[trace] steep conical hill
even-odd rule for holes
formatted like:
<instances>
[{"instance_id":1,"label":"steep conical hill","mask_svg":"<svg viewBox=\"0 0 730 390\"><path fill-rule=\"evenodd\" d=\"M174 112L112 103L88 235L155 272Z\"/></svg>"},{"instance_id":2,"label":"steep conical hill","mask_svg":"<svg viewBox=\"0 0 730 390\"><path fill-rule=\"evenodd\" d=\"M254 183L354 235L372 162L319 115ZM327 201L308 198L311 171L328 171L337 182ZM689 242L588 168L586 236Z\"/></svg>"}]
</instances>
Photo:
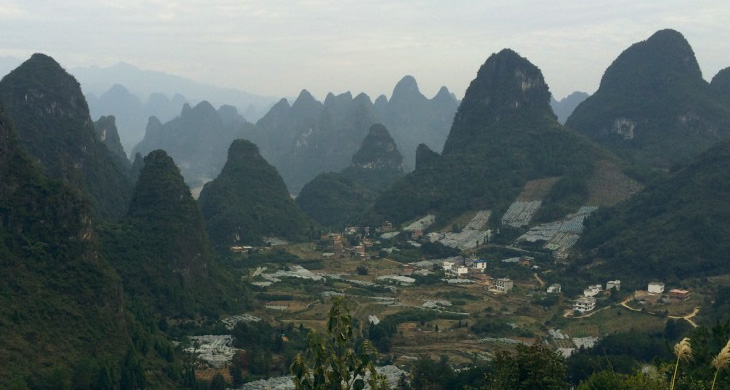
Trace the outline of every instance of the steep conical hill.
<instances>
[{"instance_id":1,"label":"steep conical hill","mask_svg":"<svg viewBox=\"0 0 730 390\"><path fill-rule=\"evenodd\" d=\"M307 238L312 228L312 223L290 197L285 184L275 168L268 164L259 152L257 146L247 140L235 140L230 146L226 164L218 177L204 186L199 199L201 209L206 221L211 239L214 245L261 244L264 237L278 237L295 241Z\"/></svg>"},{"instance_id":2,"label":"steep conical hill","mask_svg":"<svg viewBox=\"0 0 730 390\"><path fill-rule=\"evenodd\" d=\"M364 169L375 169L402 170L402 163L403 159L387 129L382 124L376 124L371 127L360 148L352 158L352 165Z\"/></svg>"},{"instance_id":3,"label":"steep conical hill","mask_svg":"<svg viewBox=\"0 0 730 390\"><path fill-rule=\"evenodd\" d=\"M98 121L94 122L94 126L98 140L104 143L114 160L122 171L129 172L131 165L122 146L116 124L115 116L101 116Z\"/></svg>"},{"instance_id":4,"label":"steep conical hill","mask_svg":"<svg viewBox=\"0 0 730 390\"><path fill-rule=\"evenodd\" d=\"M456 113L450 132L443 150L444 155L463 151L471 147L478 147L482 144L489 142L494 130L503 127L518 126L522 127L535 126L540 127L546 124L555 125L550 106L550 92L539 69L528 61L510 49L504 49L499 53L491 56L479 70L475 79L471 82L463 100Z\"/></svg>"},{"instance_id":5,"label":"steep conical hill","mask_svg":"<svg viewBox=\"0 0 730 390\"><path fill-rule=\"evenodd\" d=\"M180 274L186 282L199 282L207 277L211 254L203 219L198 207L173 160L164 151L158 150L150 153L144 159L144 166L141 171L133 194L128 216L137 227L162 240L158 249L165 252L166 265L172 273Z\"/></svg>"},{"instance_id":6,"label":"steep conical hill","mask_svg":"<svg viewBox=\"0 0 730 390\"><path fill-rule=\"evenodd\" d=\"M607 160L615 165L616 159L586 139L559 125L549 105L550 93L539 69L513 51L506 49L489 57L470 85L458 109L442 155L438 156L422 148L417 169L398 182L379 198L374 208L376 214L397 223L430 213L436 213L442 223L465 211L479 209L505 210L521 190L526 181L547 177L560 177L564 184L553 187L572 196L548 195L552 201L544 203L540 218L547 219L565 215L587 200L589 191L586 187L598 160Z\"/></svg>"},{"instance_id":7,"label":"steep conical hill","mask_svg":"<svg viewBox=\"0 0 730 390\"><path fill-rule=\"evenodd\" d=\"M730 235L730 206L727 201L730 196L730 141L723 141L702 154L667 180L643 191L617 207L600 212L586 221L587 227L578 245L582 250L587 261L600 260L595 270L605 275L644 283L659 279L676 285L675 281L691 276L696 277L729 273L730 269L730 244L727 239Z\"/></svg>"},{"instance_id":8,"label":"steep conical hill","mask_svg":"<svg viewBox=\"0 0 730 390\"><path fill-rule=\"evenodd\" d=\"M325 226L341 228L348 224L359 223L365 211L371 207L375 198L397 180L403 176L403 159L396 145L385 126L377 123L371 127L360 148L352 158L352 165L339 173L333 173L321 174L305 185L296 200L301 209L319 223Z\"/></svg>"},{"instance_id":9,"label":"steep conical hill","mask_svg":"<svg viewBox=\"0 0 730 390\"><path fill-rule=\"evenodd\" d=\"M70 75L52 58L42 54L34 54L31 58L2 79L0 83L0 98L5 106L7 115L14 124L22 145L29 153L39 160L49 175L63 180L89 194L95 215L113 220L120 217L126 212L132 186L125 172L120 169L103 143L97 139L86 102L77 81Z\"/></svg>"},{"instance_id":10,"label":"steep conical hill","mask_svg":"<svg viewBox=\"0 0 730 390\"><path fill-rule=\"evenodd\" d=\"M634 44L623 52L605 72L598 91L577 107L566 124L619 154L652 168L666 168L677 162L686 161L720 140L730 136L730 108L722 102L717 92L704 80L690 45L679 32L672 30L660 30L645 41Z\"/></svg>"},{"instance_id":11,"label":"steep conical hill","mask_svg":"<svg viewBox=\"0 0 730 390\"><path fill-rule=\"evenodd\" d=\"M721 70L712 78L711 82L711 86L728 100L730 100L730 67Z\"/></svg>"},{"instance_id":12,"label":"steep conical hill","mask_svg":"<svg viewBox=\"0 0 730 390\"><path fill-rule=\"evenodd\" d=\"M21 147L3 112L0 107L0 226L0 349L4 358L0 368L0 388L58 388L61 379L76 377L93 379L75 382L79 386L98 389L100 375L116 365L131 343L125 321L122 287L119 277L110 265L99 255L93 231L90 204L80 192L59 181L47 178Z\"/></svg>"},{"instance_id":13,"label":"steep conical hill","mask_svg":"<svg viewBox=\"0 0 730 390\"><path fill-rule=\"evenodd\" d=\"M320 225L338 229L360 222L367 209L372 206L376 198L376 194L368 188L361 185L341 173L329 172L331 173L321 173L303 187L296 201L300 208Z\"/></svg>"},{"instance_id":14,"label":"steep conical hill","mask_svg":"<svg viewBox=\"0 0 730 390\"><path fill-rule=\"evenodd\" d=\"M364 139L360 148L353 156L351 166L341 171L344 176L375 194L379 194L388 189L393 183L404 175L403 168L403 158L388 130L381 124L375 124L369 128L368 134Z\"/></svg>"},{"instance_id":15,"label":"steep conical hill","mask_svg":"<svg viewBox=\"0 0 730 390\"><path fill-rule=\"evenodd\" d=\"M419 169L419 167L423 167L425 164L429 164L431 160L437 159L440 155L432 150L425 144L419 144L416 153L416 169Z\"/></svg>"},{"instance_id":16,"label":"steep conical hill","mask_svg":"<svg viewBox=\"0 0 730 390\"><path fill-rule=\"evenodd\" d=\"M146 156L135 187L128 214L118 226L106 226L102 233L104 252L122 277L126 291L134 300L153 312L166 316L192 316L217 287L209 276L212 267L213 257L203 219L198 207L173 160L164 151L156 150ZM209 302L208 312L215 312L215 303Z\"/></svg>"}]
</instances>

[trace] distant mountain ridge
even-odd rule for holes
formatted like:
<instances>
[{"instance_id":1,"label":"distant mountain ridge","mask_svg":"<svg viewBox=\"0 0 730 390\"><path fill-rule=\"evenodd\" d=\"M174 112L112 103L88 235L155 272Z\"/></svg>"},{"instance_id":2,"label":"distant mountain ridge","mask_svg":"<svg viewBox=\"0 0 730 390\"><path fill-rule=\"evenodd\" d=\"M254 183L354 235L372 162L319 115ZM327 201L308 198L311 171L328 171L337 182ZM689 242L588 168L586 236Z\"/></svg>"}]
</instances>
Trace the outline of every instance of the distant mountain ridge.
<instances>
[{"instance_id":1,"label":"distant mountain ridge","mask_svg":"<svg viewBox=\"0 0 730 390\"><path fill-rule=\"evenodd\" d=\"M113 115L117 120L117 124L125 151L130 151L142 140L149 117L153 116L165 122L171 120L177 116L187 100L183 95L175 94L171 99L162 93L151 94L144 104L139 97L133 94L126 88L120 84L116 84L98 97L90 93L86 94L92 119L104 116Z\"/></svg>"},{"instance_id":2,"label":"distant mountain ridge","mask_svg":"<svg viewBox=\"0 0 730 390\"><path fill-rule=\"evenodd\" d=\"M348 92L338 95L328 94L323 103L318 101L306 90L302 91L291 105L287 99L281 99L253 126L237 124L242 131L235 130L235 138L214 135L223 133L207 129L205 135L193 135L192 128L196 126L200 132L207 127L184 124L192 117L184 113L164 125L158 120L150 120L145 137L132 151L132 155L159 148L168 151L180 165L186 180L192 181L190 166L196 164L191 157L180 152L184 150L216 150L214 158L197 152L196 160L217 160L217 164L197 163L211 168L202 177L214 178L222 165L221 160L228 145L234 138L247 139L259 146L262 155L276 167L286 183L291 193L297 194L306 183L322 172L339 171L349 166L353 155L359 148L371 125L381 122L390 129L390 133L400 148L412 151L403 155L404 167L412 169L415 164L415 151L418 144L425 143L439 149L443 146L457 103L454 97L444 86L433 99L428 99L419 92L417 84L412 77L407 76L396 86L390 103L383 95L373 104L368 96L362 93L354 97ZM246 122L241 115L232 111L232 106L222 106L219 112L237 122ZM183 138L172 128L188 127ZM201 138L218 145L210 148L200 142ZM185 143L190 143L186 148L174 147ZM214 130L217 125L207 125ZM192 176L202 176L199 171ZM164 131L158 129L170 127Z\"/></svg>"},{"instance_id":3,"label":"distant mountain ridge","mask_svg":"<svg viewBox=\"0 0 730 390\"><path fill-rule=\"evenodd\" d=\"M143 70L131 64L121 62L109 67L77 67L70 70L76 76L87 92L99 96L115 84L120 84L144 98L157 93L161 93L173 95L178 94L185 96L192 103L196 104L202 100L206 100L217 106L228 104L235 106L245 112L251 107L260 113L265 111L276 99L272 97L258 95L233 88L218 87L197 82L186 78L157 71Z\"/></svg>"},{"instance_id":4,"label":"distant mountain ridge","mask_svg":"<svg viewBox=\"0 0 730 390\"><path fill-rule=\"evenodd\" d=\"M623 52L618 57L606 70L598 91L578 106L565 124L593 139L622 156L650 168L668 169L672 164L687 161L715 143L730 136L730 109L719 93L705 81L690 45L679 32L672 30L660 30L644 41L634 44Z\"/></svg>"},{"instance_id":5,"label":"distant mountain ridge","mask_svg":"<svg viewBox=\"0 0 730 390\"><path fill-rule=\"evenodd\" d=\"M173 159L180 169L187 182L194 187L202 186L205 182L214 179L225 164L226 151L233 140L241 138L250 138L254 132L253 125L245 121L234 108L230 106L217 110L205 100L194 107L185 104L179 116L164 124L154 116L149 119L144 139L131 151L133 155L140 154L144 156L153 150L160 149L165 150Z\"/></svg>"},{"instance_id":6,"label":"distant mountain ridge","mask_svg":"<svg viewBox=\"0 0 730 390\"><path fill-rule=\"evenodd\" d=\"M577 106L590 96L586 92L575 91L559 101L552 97L550 104L560 123L565 125L565 123Z\"/></svg>"},{"instance_id":7,"label":"distant mountain ridge","mask_svg":"<svg viewBox=\"0 0 730 390\"><path fill-rule=\"evenodd\" d=\"M253 140L261 149L262 153L278 170L292 193L298 193L305 184L321 172L336 171L346 167L371 125L378 121L377 116L368 97L362 93L354 98L348 92L337 96L329 95L324 103L318 102L308 91L303 90L291 106L284 100L276 104L256 125L260 137Z\"/></svg>"},{"instance_id":8,"label":"distant mountain ridge","mask_svg":"<svg viewBox=\"0 0 730 390\"><path fill-rule=\"evenodd\" d=\"M407 170L415 165L415 151L418 144L425 143L439 149L443 146L458 101L443 87L433 99L428 99L421 94L414 77L406 76L396 85L390 101L382 95L373 103L367 95L361 93L353 98L349 92L340 95L328 94L323 104L319 102L307 91L303 90L291 106L284 98L256 123L259 135L251 139L261 147L262 153L277 167L292 193L298 193L303 185L322 172L339 171L350 165L352 156L360 146L371 125L381 123L389 129L391 135L403 153L404 166Z\"/></svg>"},{"instance_id":9,"label":"distant mountain ridge","mask_svg":"<svg viewBox=\"0 0 730 390\"><path fill-rule=\"evenodd\" d=\"M380 118L383 125L389 129L396 143L402 152L406 171L414 170L415 165L415 153L418 145L423 143L435 150L442 150L459 103L458 99L443 86L432 99L428 99L420 92L416 79L407 74L395 86L390 100L386 100L384 96L378 98L374 107Z\"/></svg>"}]
</instances>

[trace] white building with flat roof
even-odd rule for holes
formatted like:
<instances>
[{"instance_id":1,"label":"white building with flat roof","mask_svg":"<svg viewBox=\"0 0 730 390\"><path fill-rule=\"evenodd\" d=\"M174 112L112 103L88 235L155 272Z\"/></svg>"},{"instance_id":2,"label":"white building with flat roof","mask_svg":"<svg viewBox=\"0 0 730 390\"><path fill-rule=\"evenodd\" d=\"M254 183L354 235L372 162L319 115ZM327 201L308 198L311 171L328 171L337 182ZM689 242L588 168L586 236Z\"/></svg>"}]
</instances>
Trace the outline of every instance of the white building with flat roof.
<instances>
[{"instance_id":1,"label":"white building with flat roof","mask_svg":"<svg viewBox=\"0 0 730 390\"><path fill-rule=\"evenodd\" d=\"M662 294L664 291L665 286L664 283L660 282L650 282L648 285L647 291L651 294Z\"/></svg>"},{"instance_id":2,"label":"white building with flat roof","mask_svg":"<svg viewBox=\"0 0 730 390\"><path fill-rule=\"evenodd\" d=\"M594 297L599 294L602 290L602 286L599 284L595 285L591 285L586 288L583 293L585 297Z\"/></svg>"},{"instance_id":3,"label":"white building with flat roof","mask_svg":"<svg viewBox=\"0 0 730 390\"><path fill-rule=\"evenodd\" d=\"M606 290L611 290L612 288L616 288L617 291L620 291L621 281L619 280L614 280L612 281L607 281L606 286Z\"/></svg>"},{"instance_id":4,"label":"white building with flat roof","mask_svg":"<svg viewBox=\"0 0 730 390\"><path fill-rule=\"evenodd\" d=\"M573 309L582 313L594 310L596 305L596 299L592 297L580 297L575 300L573 305Z\"/></svg>"},{"instance_id":5,"label":"white building with flat roof","mask_svg":"<svg viewBox=\"0 0 730 390\"><path fill-rule=\"evenodd\" d=\"M547 293L561 293L561 285L556 283L549 286L547 290Z\"/></svg>"},{"instance_id":6,"label":"white building with flat roof","mask_svg":"<svg viewBox=\"0 0 730 390\"><path fill-rule=\"evenodd\" d=\"M495 280L495 287L499 290L503 292L508 292L513 288L514 284L514 282L508 278L500 278Z\"/></svg>"}]
</instances>

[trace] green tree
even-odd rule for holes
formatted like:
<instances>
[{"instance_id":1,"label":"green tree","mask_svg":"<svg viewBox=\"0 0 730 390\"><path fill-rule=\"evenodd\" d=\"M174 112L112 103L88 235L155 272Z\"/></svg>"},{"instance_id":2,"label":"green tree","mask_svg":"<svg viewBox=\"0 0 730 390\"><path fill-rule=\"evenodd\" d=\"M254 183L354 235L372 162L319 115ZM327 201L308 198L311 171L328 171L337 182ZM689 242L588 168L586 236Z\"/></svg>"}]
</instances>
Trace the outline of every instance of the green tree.
<instances>
[{"instance_id":1,"label":"green tree","mask_svg":"<svg viewBox=\"0 0 730 390\"><path fill-rule=\"evenodd\" d=\"M144 389L146 384L146 379L141 364L139 354L132 348L130 348L122 364L121 371L120 388L123 390Z\"/></svg>"},{"instance_id":2,"label":"green tree","mask_svg":"<svg viewBox=\"0 0 730 390\"><path fill-rule=\"evenodd\" d=\"M564 360L559 354L540 342L537 342L530 346L518 345L516 356L504 351L497 352L495 360L493 377L488 382L486 389L517 390L562 390L570 387L565 379L566 371Z\"/></svg>"},{"instance_id":3,"label":"green tree","mask_svg":"<svg viewBox=\"0 0 730 390\"><path fill-rule=\"evenodd\" d=\"M372 390L387 389L384 379L378 376L373 363L377 356L377 352L369 341L364 341L358 351L354 350L353 331L349 311L343 297L334 297L332 302L332 306L329 312L326 337L310 331L308 348L304 355L298 353L290 368L296 390L363 390L366 382Z\"/></svg>"},{"instance_id":4,"label":"green tree","mask_svg":"<svg viewBox=\"0 0 730 390\"><path fill-rule=\"evenodd\" d=\"M225 380L223 376L220 374L216 374L213 378L210 384L209 389L212 390L225 390L226 386Z\"/></svg>"},{"instance_id":5,"label":"green tree","mask_svg":"<svg viewBox=\"0 0 730 390\"><path fill-rule=\"evenodd\" d=\"M621 374L610 370L603 370L595 373L577 387L578 390L663 390L667 388L667 383L662 378L641 373L636 373L632 375Z\"/></svg>"},{"instance_id":6,"label":"green tree","mask_svg":"<svg viewBox=\"0 0 730 390\"><path fill-rule=\"evenodd\" d=\"M244 360L245 356L241 351L238 351L232 360L231 367L230 365L229 370L232 380L232 384L234 388L240 388L244 381L243 369L245 364Z\"/></svg>"}]
</instances>

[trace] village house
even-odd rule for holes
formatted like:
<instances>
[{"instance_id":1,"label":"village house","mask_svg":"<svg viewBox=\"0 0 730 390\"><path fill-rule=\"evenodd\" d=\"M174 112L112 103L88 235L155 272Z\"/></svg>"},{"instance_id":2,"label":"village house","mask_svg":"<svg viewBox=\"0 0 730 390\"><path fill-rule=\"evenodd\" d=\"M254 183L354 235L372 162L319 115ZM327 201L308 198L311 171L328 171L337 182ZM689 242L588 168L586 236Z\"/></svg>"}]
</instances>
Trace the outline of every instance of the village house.
<instances>
[{"instance_id":1,"label":"village house","mask_svg":"<svg viewBox=\"0 0 730 390\"><path fill-rule=\"evenodd\" d=\"M561 293L561 285L556 283L549 286L547 290L547 293L553 293L558 294L556 293Z\"/></svg>"},{"instance_id":2,"label":"village house","mask_svg":"<svg viewBox=\"0 0 730 390\"><path fill-rule=\"evenodd\" d=\"M366 252L365 251L365 247L361 245L360 245L353 247L353 250L356 256L363 257L365 257Z\"/></svg>"},{"instance_id":3,"label":"village house","mask_svg":"<svg viewBox=\"0 0 730 390\"><path fill-rule=\"evenodd\" d=\"M557 260L565 260L567 259L569 255L569 251L564 248L562 248L553 252L553 257Z\"/></svg>"},{"instance_id":4,"label":"village house","mask_svg":"<svg viewBox=\"0 0 730 390\"><path fill-rule=\"evenodd\" d=\"M411 237L413 240L417 240L421 238L423 235L423 231L419 229L412 231Z\"/></svg>"},{"instance_id":5,"label":"village house","mask_svg":"<svg viewBox=\"0 0 730 390\"><path fill-rule=\"evenodd\" d=\"M432 233L427 233L425 236L428 241L432 243L438 241L442 238L443 234L442 233L434 232L430 232Z\"/></svg>"},{"instance_id":6,"label":"village house","mask_svg":"<svg viewBox=\"0 0 730 390\"><path fill-rule=\"evenodd\" d=\"M451 272L455 263L448 261L444 261L443 264L443 270L446 272Z\"/></svg>"},{"instance_id":7,"label":"village house","mask_svg":"<svg viewBox=\"0 0 730 390\"><path fill-rule=\"evenodd\" d=\"M597 284L595 285L591 285L583 291L584 297L594 297L599 294L602 290L602 288L601 284Z\"/></svg>"},{"instance_id":8,"label":"village house","mask_svg":"<svg viewBox=\"0 0 730 390\"><path fill-rule=\"evenodd\" d=\"M330 242L331 245L336 248L342 246L343 244L343 239L342 235L336 234L330 234L329 238Z\"/></svg>"},{"instance_id":9,"label":"village house","mask_svg":"<svg viewBox=\"0 0 730 390\"><path fill-rule=\"evenodd\" d=\"M456 269L456 272L458 276L462 276L467 274L469 269L468 268L464 266L461 266Z\"/></svg>"},{"instance_id":10,"label":"village house","mask_svg":"<svg viewBox=\"0 0 730 390\"><path fill-rule=\"evenodd\" d=\"M669 299L675 301L685 301L689 299L690 293L689 291L680 289L671 289L668 294Z\"/></svg>"},{"instance_id":11,"label":"village house","mask_svg":"<svg viewBox=\"0 0 730 390\"><path fill-rule=\"evenodd\" d=\"M614 288L618 291L620 291L621 281L619 280L614 280L612 281L607 281L606 286L606 290L610 290L613 288Z\"/></svg>"},{"instance_id":12,"label":"village house","mask_svg":"<svg viewBox=\"0 0 730 390\"><path fill-rule=\"evenodd\" d=\"M411 276L414 272L414 266L410 264L404 264L402 268L402 270L401 275L406 276Z\"/></svg>"},{"instance_id":13,"label":"village house","mask_svg":"<svg viewBox=\"0 0 730 390\"><path fill-rule=\"evenodd\" d=\"M486 270L486 264L487 266L486 260L480 259L475 261L474 261L473 265L475 269L483 271Z\"/></svg>"},{"instance_id":14,"label":"village house","mask_svg":"<svg viewBox=\"0 0 730 390\"><path fill-rule=\"evenodd\" d=\"M473 267L474 265L474 259L463 257L459 257L457 261L460 261L463 266L466 267Z\"/></svg>"},{"instance_id":15,"label":"village house","mask_svg":"<svg viewBox=\"0 0 730 390\"><path fill-rule=\"evenodd\" d=\"M648 293L653 294L662 294L664 291L665 286L664 283L660 282L650 282L648 285L648 290L647 288Z\"/></svg>"},{"instance_id":16,"label":"village house","mask_svg":"<svg viewBox=\"0 0 730 390\"><path fill-rule=\"evenodd\" d=\"M383 232L388 232L393 230L393 226L391 222L387 221L385 222L384 222L381 228Z\"/></svg>"},{"instance_id":17,"label":"village house","mask_svg":"<svg viewBox=\"0 0 730 390\"><path fill-rule=\"evenodd\" d=\"M596 299L592 297L580 297L575 300L573 305L573 309L582 313L594 310L596 305Z\"/></svg>"},{"instance_id":18,"label":"village house","mask_svg":"<svg viewBox=\"0 0 730 390\"><path fill-rule=\"evenodd\" d=\"M495 286L499 291L504 292L508 292L513 288L514 284L514 282L508 278L500 278L495 281Z\"/></svg>"}]
</instances>

